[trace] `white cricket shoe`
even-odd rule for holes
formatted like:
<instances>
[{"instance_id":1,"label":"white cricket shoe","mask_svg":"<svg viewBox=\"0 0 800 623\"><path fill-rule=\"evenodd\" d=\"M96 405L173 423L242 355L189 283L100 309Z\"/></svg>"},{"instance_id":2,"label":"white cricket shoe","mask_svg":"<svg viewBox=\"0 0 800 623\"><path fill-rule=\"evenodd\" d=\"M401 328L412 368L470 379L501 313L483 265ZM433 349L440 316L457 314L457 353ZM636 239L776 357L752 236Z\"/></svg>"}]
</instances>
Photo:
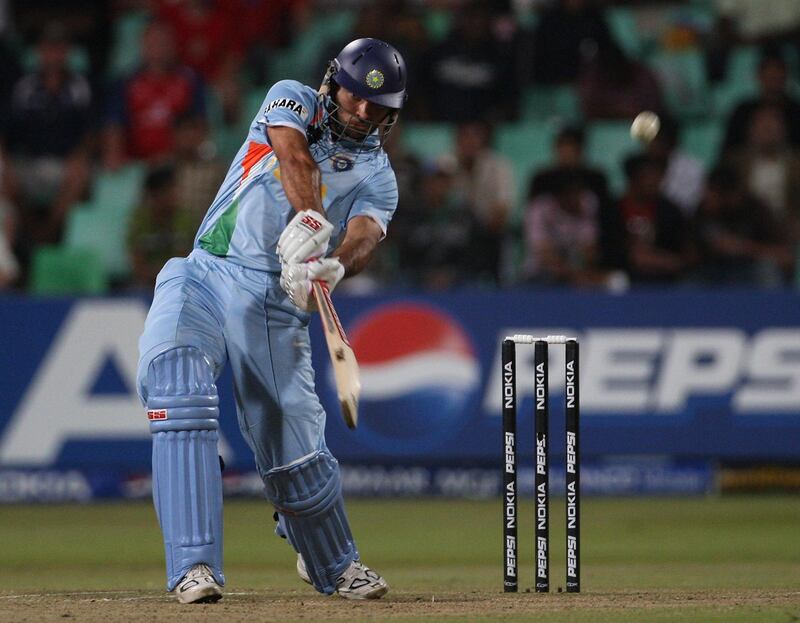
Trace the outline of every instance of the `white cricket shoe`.
<instances>
[{"instance_id":1,"label":"white cricket shoe","mask_svg":"<svg viewBox=\"0 0 800 623\"><path fill-rule=\"evenodd\" d=\"M174 590L179 602L184 604L195 603L210 603L215 602L222 598L222 589L213 576L209 567L204 564L198 564L193 566L179 583Z\"/></svg>"},{"instance_id":2,"label":"white cricket shoe","mask_svg":"<svg viewBox=\"0 0 800 623\"><path fill-rule=\"evenodd\" d=\"M372 570L359 561L354 561L337 580L337 593L344 598L353 600L376 599L382 597L389 589L387 582L376 572ZM312 584L303 558L298 553L297 564L297 573L305 583Z\"/></svg>"},{"instance_id":3,"label":"white cricket shoe","mask_svg":"<svg viewBox=\"0 0 800 623\"><path fill-rule=\"evenodd\" d=\"M296 566L297 572L300 578L306 583L311 585L312 583L309 575L302 555L298 553Z\"/></svg>"},{"instance_id":4,"label":"white cricket shoe","mask_svg":"<svg viewBox=\"0 0 800 623\"><path fill-rule=\"evenodd\" d=\"M369 599L376 599L381 597L390 589L387 583L377 571L372 570L356 559L337 580L337 593L344 598L356 600Z\"/></svg>"}]
</instances>

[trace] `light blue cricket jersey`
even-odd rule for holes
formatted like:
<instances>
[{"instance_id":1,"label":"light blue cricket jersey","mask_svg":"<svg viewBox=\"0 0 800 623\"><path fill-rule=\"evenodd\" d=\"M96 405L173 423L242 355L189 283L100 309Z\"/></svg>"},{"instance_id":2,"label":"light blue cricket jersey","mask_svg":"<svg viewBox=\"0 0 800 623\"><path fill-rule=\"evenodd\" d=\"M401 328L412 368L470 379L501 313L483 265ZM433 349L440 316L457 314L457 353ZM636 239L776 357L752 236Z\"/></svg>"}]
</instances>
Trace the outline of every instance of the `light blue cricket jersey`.
<instances>
[{"instance_id":1,"label":"light blue cricket jersey","mask_svg":"<svg viewBox=\"0 0 800 623\"><path fill-rule=\"evenodd\" d=\"M358 215L370 215L381 227L384 234L396 208L398 196L396 178L383 149L360 153L353 144L331 141L330 132L324 131L327 114L322 100L314 89L293 80L285 80L277 83L269 90L259 112L251 124L247 138L234 159L224 181L200 226L194 246L247 267L267 271L281 271L276 249L278 239L294 213L281 184L279 163L270 146L266 126L289 126L297 129L309 138L309 149L320 169L322 177L322 201L328 220L335 226L328 251L333 250L341 241L349 220ZM375 134L368 139L374 145L378 138Z\"/></svg>"}]
</instances>

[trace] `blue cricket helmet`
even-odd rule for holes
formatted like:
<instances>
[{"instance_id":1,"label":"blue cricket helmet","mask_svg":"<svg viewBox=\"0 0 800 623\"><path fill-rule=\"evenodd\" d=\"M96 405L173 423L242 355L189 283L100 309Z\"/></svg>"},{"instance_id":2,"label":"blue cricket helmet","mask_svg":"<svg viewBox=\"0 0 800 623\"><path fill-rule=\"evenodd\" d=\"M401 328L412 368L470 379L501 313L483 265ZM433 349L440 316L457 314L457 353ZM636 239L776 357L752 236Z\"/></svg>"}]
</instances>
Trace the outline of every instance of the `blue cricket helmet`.
<instances>
[{"instance_id":1,"label":"blue cricket helmet","mask_svg":"<svg viewBox=\"0 0 800 623\"><path fill-rule=\"evenodd\" d=\"M344 47L332 62L330 78L337 84L365 100L397 110L401 109L406 99L406 65L401 55L393 46L379 39L362 38L353 41Z\"/></svg>"}]
</instances>

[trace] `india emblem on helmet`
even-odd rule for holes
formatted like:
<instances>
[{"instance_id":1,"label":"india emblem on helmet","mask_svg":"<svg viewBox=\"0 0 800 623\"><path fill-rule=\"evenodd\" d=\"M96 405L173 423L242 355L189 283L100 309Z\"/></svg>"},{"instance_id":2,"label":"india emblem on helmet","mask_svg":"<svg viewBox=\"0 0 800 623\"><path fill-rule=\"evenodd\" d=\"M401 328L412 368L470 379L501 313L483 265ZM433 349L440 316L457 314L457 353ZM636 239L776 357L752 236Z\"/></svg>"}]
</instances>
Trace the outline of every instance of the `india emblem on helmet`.
<instances>
[{"instance_id":1,"label":"india emblem on helmet","mask_svg":"<svg viewBox=\"0 0 800 623\"><path fill-rule=\"evenodd\" d=\"M377 69L373 69L367 73L365 78L367 86L374 89L378 89L383 85L385 81L384 74Z\"/></svg>"}]
</instances>

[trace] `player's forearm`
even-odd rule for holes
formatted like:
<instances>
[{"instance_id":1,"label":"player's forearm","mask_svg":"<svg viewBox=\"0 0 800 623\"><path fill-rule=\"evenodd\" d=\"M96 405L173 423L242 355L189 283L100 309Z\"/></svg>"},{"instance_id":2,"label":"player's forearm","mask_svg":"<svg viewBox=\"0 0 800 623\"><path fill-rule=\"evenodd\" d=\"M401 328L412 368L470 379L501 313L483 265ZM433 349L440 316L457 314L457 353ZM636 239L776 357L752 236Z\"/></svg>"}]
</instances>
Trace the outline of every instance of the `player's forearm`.
<instances>
[{"instance_id":1,"label":"player's forearm","mask_svg":"<svg viewBox=\"0 0 800 623\"><path fill-rule=\"evenodd\" d=\"M380 226L371 217L360 215L350 220L347 225L347 232L343 241L331 255L339 260L345 268L345 276L352 276L362 271L368 264L381 237L383 232Z\"/></svg>"},{"instance_id":2,"label":"player's forearm","mask_svg":"<svg viewBox=\"0 0 800 623\"><path fill-rule=\"evenodd\" d=\"M350 277L359 273L368 265L374 252L375 246L371 239L364 237L358 237L356 238L346 239L331 255L339 259L345 269L345 276Z\"/></svg>"},{"instance_id":3,"label":"player's forearm","mask_svg":"<svg viewBox=\"0 0 800 623\"><path fill-rule=\"evenodd\" d=\"M324 214L321 197L321 173L309 150L305 135L294 128L290 127L277 126L268 128L268 137L280 165L280 179L285 193L290 204L296 212L311 209Z\"/></svg>"},{"instance_id":4,"label":"player's forearm","mask_svg":"<svg viewBox=\"0 0 800 623\"><path fill-rule=\"evenodd\" d=\"M281 180L284 191L293 209L297 212L309 209L325 214L321 198L321 174L315 162L311 158L297 157L284 158L280 163Z\"/></svg>"}]
</instances>

